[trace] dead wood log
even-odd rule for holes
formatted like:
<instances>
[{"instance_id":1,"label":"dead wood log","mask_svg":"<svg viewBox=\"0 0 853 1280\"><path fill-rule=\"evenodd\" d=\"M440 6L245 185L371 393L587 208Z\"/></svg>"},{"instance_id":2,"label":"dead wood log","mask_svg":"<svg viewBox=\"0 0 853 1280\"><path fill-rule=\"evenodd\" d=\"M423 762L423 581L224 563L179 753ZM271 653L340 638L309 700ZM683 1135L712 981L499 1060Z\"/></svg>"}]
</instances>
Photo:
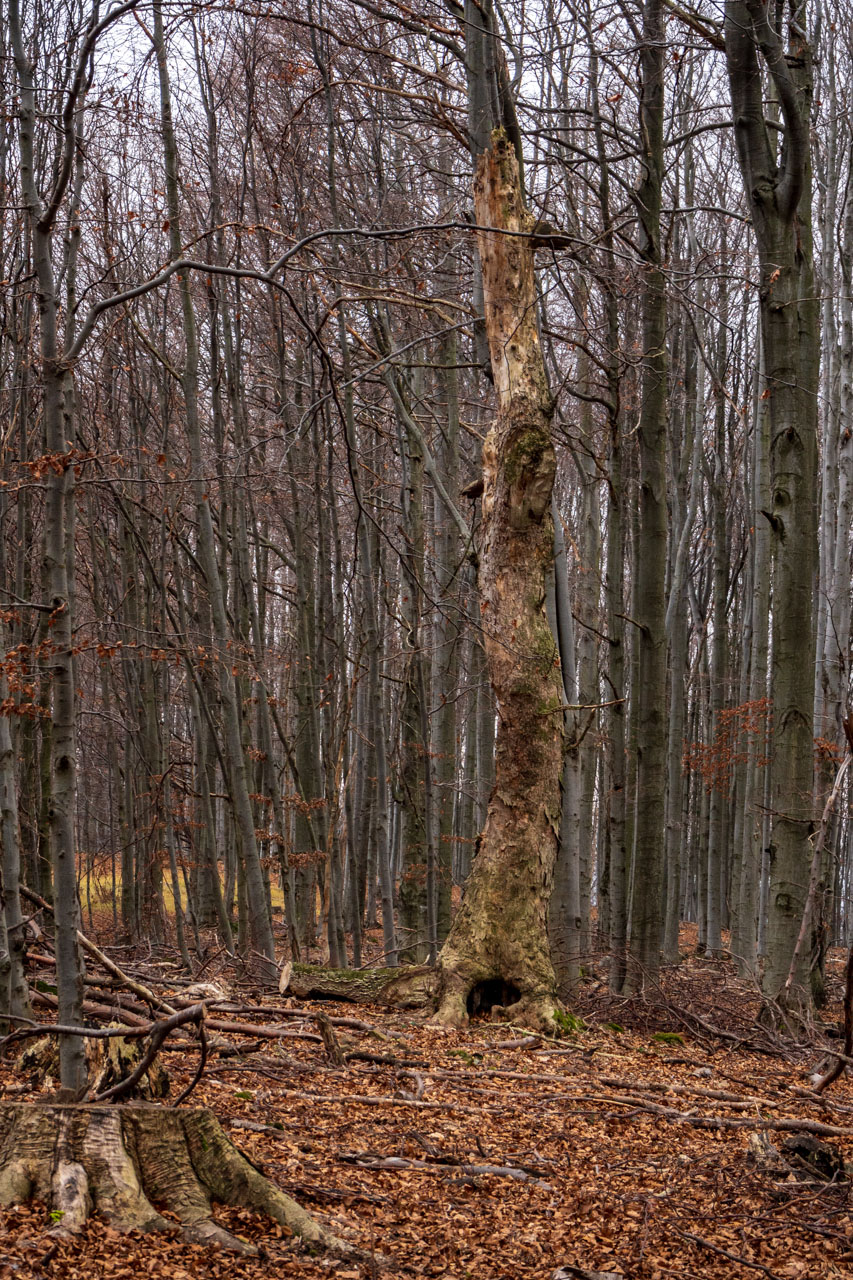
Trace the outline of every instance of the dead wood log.
<instances>
[{"instance_id":1,"label":"dead wood log","mask_svg":"<svg viewBox=\"0 0 853 1280\"><path fill-rule=\"evenodd\" d=\"M306 1007L270 1003L260 1004L245 1004L232 1001L208 1001L206 1003L209 1009L219 1013L240 1014L244 1015L259 1014L285 1019L312 1019L317 1016L314 1010ZM363 1032L386 1042L393 1038L401 1038L403 1033L392 1031L388 1033L365 1021L352 1017L325 1015L333 1027L343 1027ZM180 996L175 1001L179 1008L188 1006L193 1002ZM315 969L311 972L320 973L338 972L324 969ZM400 969L392 972L400 973Z\"/></svg>"},{"instance_id":2,"label":"dead wood log","mask_svg":"<svg viewBox=\"0 0 853 1280\"><path fill-rule=\"evenodd\" d=\"M104 1029L66 1026L59 1024L34 1025L19 1028L0 1040L0 1047L5 1051L10 1045L23 1039L38 1037L37 1041L18 1057L18 1070L33 1072L39 1084L58 1072L59 1049L52 1037L74 1035L86 1038L87 1076L96 1078L80 1101L104 1101L132 1095L159 1099L169 1092L169 1076L156 1060L160 1050L170 1033L190 1023L196 1023L199 1029L202 1058L194 1083L181 1094L179 1101L189 1095L200 1077L207 1055L207 1041L204 1030L206 1007L202 1002L141 1028L109 1027ZM144 1049L138 1041L147 1034L149 1043Z\"/></svg>"},{"instance_id":3,"label":"dead wood log","mask_svg":"<svg viewBox=\"0 0 853 1280\"><path fill-rule=\"evenodd\" d=\"M159 1203L177 1216L183 1236L194 1243L217 1244L245 1255L257 1255L257 1247L216 1225L211 1214L211 1200L263 1212L313 1248L351 1257L356 1250L336 1237L262 1175L232 1143L211 1111L203 1108L168 1110L154 1106L91 1106L50 1104L0 1103L0 1206L7 1207L33 1198L50 1203L56 1223L50 1234L69 1235L79 1230L94 1208L117 1231L173 1230L175 1226L152 1207Z\"/></svg>"},{"instance_id":4,"label":"dead wood log","mask_svg":"<svg viewBox=\"0 0 853 1280\"><path fill-rule=\"evenodd\" d=\"M329 1019L324 1014L317 1014L314 1019L320 1030L327 1058L334 1066L346 1068L346 1058Z\"/></svg>"},{"instance_id":5,"label":"dead wood log","mask_svg":"<svg viewBox=\"0 0 853 1280\"><path fill-rule=\"evenodd\" d=\"M428 966L409 966L393 969L340 970L304 965L294 965L287 992L301 999L328 999L361 1004L377 1004L397 1008L422 1008L430 1004L437 994L438 976L436 971Z\"/></svg>"},{"instance_id":6,"label":"dead wood log","mask_svg":"<svg viewBox=\"0 0 853 1280\"><path fill-rule=\"evenodd\" d=\"M132 1039L121 1033L107 1037L86 1039L85 1052L88 1078L92 1081L88 1092L93 1097L121 1089L122 1094L151 1100L168 1096L170 1084L168 1073L155 1061L156 1053L145 1053L140 1038ZM16 1060L16 1070L29 1077L28 1089L52 1091L59 1078L59 1041L52 1033L54 1028L44 1027L46 1033L33 1040L25 1047Z\"/></svg>"},{"instance_id":7,"label":"dead wood log","mask_svg":"<svg viewBox=\"0 0 853 1280\"><path fill-rule=\"evenodd\" d=\"M101 1017L111 1020L119 1021L131 1027L147 1027L150 1023L150 1018L147 1013L143 1015L128 1010L120 1005L105 1005L88 1000L84 1000L82 1007L84 1014L94 1017ZM46 992L35 991L30 994L33 1004L49 1008L54 1011L58 1010L58 1000L56 996Z\"/></svg>"}]
</instances>

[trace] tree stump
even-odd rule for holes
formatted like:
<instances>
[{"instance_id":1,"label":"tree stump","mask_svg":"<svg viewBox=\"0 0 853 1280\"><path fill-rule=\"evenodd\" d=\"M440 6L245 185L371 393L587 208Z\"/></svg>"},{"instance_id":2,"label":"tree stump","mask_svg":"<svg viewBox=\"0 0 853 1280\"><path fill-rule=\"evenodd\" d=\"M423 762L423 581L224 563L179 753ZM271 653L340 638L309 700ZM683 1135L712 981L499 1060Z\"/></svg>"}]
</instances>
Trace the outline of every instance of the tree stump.
<instances>
[{"instance_id":1,"label":"tree stump","mask_svg":"<svg viewBox=\"0 0 853 1280\"><path fill-rule=\"evenodd\" d=\"M89 1082L89 1096L94 1097L130 1076L143 1055L143 1040L118 1036L107 1039L87 1039L84 1046ZM48 1035L27 1042L17 1059L16 1068L20 1073L28 1076L34 1090L53 1091L59 1079L59 1045L57 1036ZM153 1101L168 1096L170 1087L169 1075L159 1061L155 1058L130 1094L124 1096Z\"/></svg>"},{"instance_id":2,"label":"tree stump","mask_svg":"<svg viewBox=\"0 0 853 1280\"><path fill-rule=\"evenodd\" d=\"M155 1204L173 1213L179 1219L179 1229L188 1242L217 1244L245 1255L255 1255L259 1250L216 1224L211 1216L211 1200L260 1211L302 1238L308 1246L346 1256L358 1251L330 1233L264 1176L235 1147L212 1112L204 1108L167 1109L153 1105L97 1106L0 1102L0 1206L6 1207L34 1198L49 1203L56 1224L48 1234L68 1236L80 1229L93 1209L118 1231L176 1230L176 1225L158 1213Z\"/></svg>"}]
</instances>

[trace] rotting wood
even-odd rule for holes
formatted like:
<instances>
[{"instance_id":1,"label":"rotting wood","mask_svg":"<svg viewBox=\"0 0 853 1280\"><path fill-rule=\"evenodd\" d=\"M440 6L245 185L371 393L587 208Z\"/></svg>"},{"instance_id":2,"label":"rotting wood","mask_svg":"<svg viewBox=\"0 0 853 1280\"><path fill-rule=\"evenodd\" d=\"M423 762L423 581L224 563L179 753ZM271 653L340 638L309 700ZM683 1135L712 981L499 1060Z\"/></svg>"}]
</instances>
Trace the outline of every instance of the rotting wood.
<instances>
[{"instance_id":1,"label":"rotting wood","mask_svg":"<svg viewBox=\"0 0 853 1280\"><path fill-rule=\"evenodd\" d=\"M478 996L495 987L504 994L488 1001L528 1031L553 1030L558 1003L546 927L547 907L557 850L563 749L563 691L557 648L545 612L546 580L553 567L553 528L550 510L557 461L551 436L553 408L537 329L537 291L531 234L535 221L526 208L517 152L507 129L495 128L480 144L474 179L474 202L486 326L498 409L483 446L482 530L479 569L481 619L489 676L498 709L494 783L484 827L462 902L438 960L443 984L435 1021L450 1028L465 1025Z\"/></svg>"},{"instance_id":2,"label":"rotting wood","mask_svg":"<svg viewBox=\"0 0 853 1280\"><path fill-rule=\"evenodd\" d=\"M319 1028L327 1058L337 1067L346 1068L346 1058L329 1020L325 1015L317 1013L313 1018Z\"/></svg>"},{"instance_id":3,"label":"rotting wood","mask_svg":"<svg viewBox=\"0 0 853 1280\"><path fill-rule=\"evenodd\" d=\"M438 985L438 972L428 966L410 966L398 968L380 968L361 970L341 970L305 965L294 965L288 991L300 999L329 999L360 1004L377 1004L397 1008L421 1008L430 1004Z\"/></svg>"},{"instance_id":4,"label":"rotting wood","mask_svg":"<svg viewBox=\"0 0 853 1280\"><path fill-rule=\"evenodd\" d=\"M309 1020L316 1017L316 1011L307 1007L272 1004L241 1004L231 1000L225 1001L211 1000L206 1002L209 1009L224 1013L248 1015L257 1014L285 1019L294 1019L299 1018ZM325 1015L332 1026L356 1030L372 1035L383 1041L401 1037L403 1033L394 1031L386 1032L360 1019L346 1016ZM181 997L174 1002L180 1007L190 1005L191 1001ZM405 976L405 971L395 970L396 975ZM326 973L331 971L321 970Z\"/></svg>"},{"instance_id":5,"label":"rotting wood","mask_svg":"<svg viewBox=\"0 0 853 1280\"><path fill-rule=\"evenodd\" d=\"M119 1005L114 1006L104 1005L90 1001L84 1001L82 1008L84 1014L119 1021L131 1027L144 1027L150 1024L150 1018L139 1014L133 1013ZM31 994L33 1003L54 1011L58 1010L58 998L46 992L35 991Z\"/></svg>"}]
</instances>

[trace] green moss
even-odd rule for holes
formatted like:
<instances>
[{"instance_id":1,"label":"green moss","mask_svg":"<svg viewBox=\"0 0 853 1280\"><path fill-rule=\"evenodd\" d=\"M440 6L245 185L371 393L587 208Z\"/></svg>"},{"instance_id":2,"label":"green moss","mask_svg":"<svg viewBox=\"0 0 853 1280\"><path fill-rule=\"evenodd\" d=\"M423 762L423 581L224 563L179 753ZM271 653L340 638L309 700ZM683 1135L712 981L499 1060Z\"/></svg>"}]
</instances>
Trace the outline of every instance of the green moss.
<instances>
[{"instance_id":1,"label":"green moss","mask_svg":"<svg viewBox=\"0 0 853 1280\"><path fill-rule=\"evenodd\" d=\"M450 1055L460 1058L466 1065L475 1066L482 1062L483 1055L478 1053L471 1053L467 1050L463 1049L452 1049L448 1051Z\"/></svg>"},{"instance_id":2,"label":"green moss","mask_svg":"<svg viewBox=\"0 0 853 1280\"><path fill-rule=\"evenodd\" d=\"M559 696L555 694L547 698L541 700L537 709L538 714L545 716L559 712L562 707L562 702Z\"/></svg>"},{"instance_id":3,"label":"green moss","mask_svg":"<svg viewBox=\"0 0 853 1280\"><path fill-rule=\"evenodd\" d=\"M355 983L364 982L366 975L372 980L385 976L388 980L401 977L401 969L383 968L372 968L368 970L336 969L328 967L303 964L295 964L293 968L293 975L309 977L320 975L329 982L351 982Z\"/></svg>"},{"instance_id":4,"label":"green moss","mask_svg":"<svg viewBox=\"0 0 853 1280\"><path fill-rule=\"evenodd\" d=\"M573 1036L586 1029L583 1020L572 1014L559 1009L555 1009L552 1016L554 1021L561 1033L567 1036Z\"/></svg>"},{"instance_id":5,"label":"green moss","mask_svg":"<svg viewBox=\"0 0 853 1280\"><path fill-rule=\"evenodd\" d=\"M524 469L535 466L550 446L550 442L546 433L537 428L530 428L520 433L510 446L503 460L503 471L510 486L516 483Z\"/></svg>"},{"instance_id":6,"label":"green moss","mask_svg":"<svg viewBox=\"0 0 853 1280\"><path fill-rule=\"evenodd\" d=\"M653 1034L652 1039L658 1043L684 1046L684 1040L680 1033L660 1031Z\"/></svg>"}]
</instances>

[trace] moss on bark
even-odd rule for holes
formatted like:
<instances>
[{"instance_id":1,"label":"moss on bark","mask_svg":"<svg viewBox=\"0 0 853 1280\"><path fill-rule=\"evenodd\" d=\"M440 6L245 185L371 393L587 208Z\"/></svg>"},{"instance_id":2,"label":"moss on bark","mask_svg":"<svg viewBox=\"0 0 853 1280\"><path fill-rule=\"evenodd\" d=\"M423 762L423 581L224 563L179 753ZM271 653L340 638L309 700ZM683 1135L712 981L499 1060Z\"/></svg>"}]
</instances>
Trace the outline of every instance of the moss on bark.
<instances>
[{"instance_id":1,"label":"moss on bark","mask_svg":"<svg viewBox=\"0 0 853 1280\"><path fill-rule=\"evenodd\" d=\"M203 1108L169 1109L153 1106L95 1106L18 1103L0 1103L0 1205L7 1206L33 1198L49 1203L55 1223L48 1234L69 1235L79 1230L93 1209L118 1231L174 1230L176 1226L153 1207L159 1204L177 1217L181 1233L191 1242L216 1244L245 1255L257 1254L256 1246L219 1226L212 1217L211 1200L263 1212L314 1248L349 1257L358 1251L328 1231L267 1179L234 1146L211 1111Z\"/></svg>"}]
</instances>

